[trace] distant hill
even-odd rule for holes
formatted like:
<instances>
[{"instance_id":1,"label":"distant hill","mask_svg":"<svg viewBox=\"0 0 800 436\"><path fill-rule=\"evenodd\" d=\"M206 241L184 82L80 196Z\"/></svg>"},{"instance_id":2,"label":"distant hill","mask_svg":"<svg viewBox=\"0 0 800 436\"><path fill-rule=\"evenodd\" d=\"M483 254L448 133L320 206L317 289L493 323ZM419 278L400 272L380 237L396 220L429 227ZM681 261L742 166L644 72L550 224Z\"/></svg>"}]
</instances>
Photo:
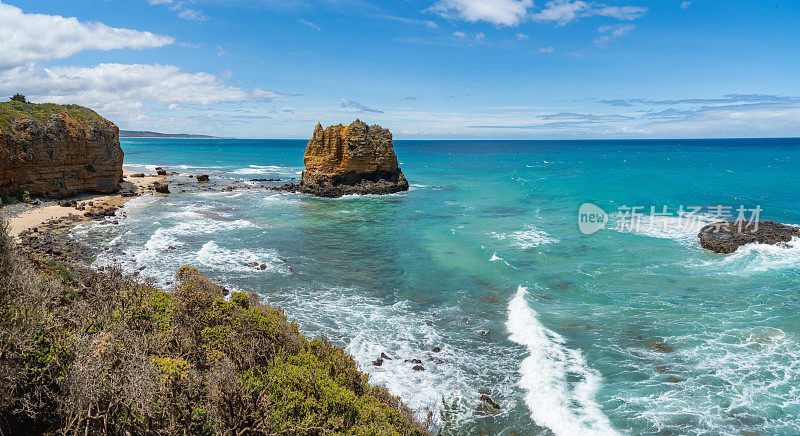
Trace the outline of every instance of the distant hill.
<instances>
[{"instance_id":1,"label":"distant hill","mask_svg":"<svg viewBox=\"0 0 800 436\"><path fill-rule=\"evenodd\" d=\"M204 135L182 134L169 134L146 131L137 131L119 130L120 138L174 138L181 139L179 138L190 139L219 139L219 137Z\"/></svg>"}]
</instances>

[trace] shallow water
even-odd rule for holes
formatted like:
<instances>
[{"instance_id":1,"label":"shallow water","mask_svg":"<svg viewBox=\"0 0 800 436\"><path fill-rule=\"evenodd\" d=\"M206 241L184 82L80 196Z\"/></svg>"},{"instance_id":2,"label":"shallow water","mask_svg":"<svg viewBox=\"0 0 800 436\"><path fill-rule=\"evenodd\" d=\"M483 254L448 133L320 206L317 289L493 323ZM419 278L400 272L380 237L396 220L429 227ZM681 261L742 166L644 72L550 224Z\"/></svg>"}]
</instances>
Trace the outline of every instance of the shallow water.
<instances>
[{"instance_id":1,"label":"shallow water","mask_svg":"<svg viewBox=\"0 0 800 436\"><path fill-rule=\"evenodd\" d=\"M761 206L761 219L800 224L797 164L800 160L800 139L697 141L396 141L395 148L412 189L402 194L321 199L260 189L219 192L174 189L170 197L140 197L127 205L120 225L88 224L73 230L74 236L113 250L99 257L97 265L117 262L167 286L179 266L192 263L234 289L254 291L271 303L282 305L310 336L324 334L353 354L373 382L386 386L422 415L433 411L443 434L561 434L797 434L800 426L800 242L787 248L751 245L727 256L702 251L695 237L700 224L714 220L710 209L697 216L645 217L633 231L606 229L587 236L579 231L577 211L584 202L594 203L621 222L620 206L670 207L702 205ZM304 141L136 139L123 141L127 169L144 172L158 165L186 174L210 173L212 180L300 177ZM425 372L414 372L404 359L422 359ZM501 407L495 412L480 402L485 392ZM370 363L383 352L394 358L377 368ZM264 271L244 266L251 261L266 265Z\"/></svg>"}]
</instances>

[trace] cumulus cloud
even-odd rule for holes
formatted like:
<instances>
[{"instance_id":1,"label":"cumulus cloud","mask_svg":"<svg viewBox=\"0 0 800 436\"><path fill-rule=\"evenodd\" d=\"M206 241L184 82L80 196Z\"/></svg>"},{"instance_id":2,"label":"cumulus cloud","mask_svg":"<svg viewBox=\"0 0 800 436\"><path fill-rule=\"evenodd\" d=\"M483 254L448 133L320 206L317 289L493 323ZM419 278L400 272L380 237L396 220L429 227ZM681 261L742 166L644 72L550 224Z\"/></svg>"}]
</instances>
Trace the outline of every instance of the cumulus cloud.
<instances>
[{"instance_id":1,"label":"cumulus cloud","mask_svg":"<svg viewBox=\"0 0 800 436\"><path fill-rule=\"evenodd\" d=\"M126 119L145 109L162 106L175 108L185 104L209 105L227 102L252 101L268 101L281 95L275 92L259 88L248 90L227 84L224 80L212 74L183 72L179 67L168 65L152 65L107 63L91 67L79 67L71 66L47 68L20 67L0 73L0 92L7 94L21 90L34 101L61 103L78 103Z\"/></svg>"},{"instance_id":2,"label":"cumulus cloud","mask_svg":"<svg viewBox=\"0 0 800 436\"><path fill-rule=\"evenodd\" d=\"M88 50L140 49L161 47L175 42L175 38L136 30L110 27L101 23L83 23L74 18L68 18L55 15L29 14L16 7L0 3L0 71L43 61L67 58L77 53Z\"/></svg>"},{"instance_id":3,"label":"cumulus cloud","mask_svg":"<svg viewBox=\"0 0 800 436\"><path fill-rule=\"evenodd\" d=\"M515 26L525 19L528 14L528 9L533 6L533 0L440 0L426 10L450 18L456 18L471 22L485 21L500 26Z\"/></svg>"},{"instance_id":4,"label":"cumulus cloud","mask_svg":"<svg viewBox=\"0 0 800 436\"><path fill-rule=\"evenodd\" d=\"M611 6L604 4L587 2L579 0L575 1L567 0L551 0L546 4L544 9L531 16L535 21L553 21L562 26L574 20L585 17L598 16L613 18L623 21L632 21L639 18L646 13L647 8L632 6Z\"/></svg>"},{"instance_id":5,"label":"cumulus cloud","mask_svg":"<svg viewBox=\"0 0 800 436\"><path fill-rule=\"evenodd\" d=\"M354 109L359 112L381 113L385 113L380 110L368 107L357 102L344 98L340 98L340 103L341 107L345 108Z\"/></svg>"}]
</instances>

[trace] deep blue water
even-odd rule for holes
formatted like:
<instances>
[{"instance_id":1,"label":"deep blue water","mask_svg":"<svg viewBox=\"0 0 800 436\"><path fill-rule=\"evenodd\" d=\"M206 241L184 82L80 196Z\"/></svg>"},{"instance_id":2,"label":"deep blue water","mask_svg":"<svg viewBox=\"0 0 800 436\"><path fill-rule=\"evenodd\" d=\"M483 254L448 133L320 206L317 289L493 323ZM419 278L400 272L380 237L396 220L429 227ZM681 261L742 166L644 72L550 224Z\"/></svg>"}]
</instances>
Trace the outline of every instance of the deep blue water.
<instances>
[{"instance_id":1,"label":"deep blue water","mask_svg":"<svg viewBox=\"0 0 800 436\"><path fill-rule=\"evenodd\" d=\"M179 188L178 183L194 184L187 174L209 173L213 180L300 177L305 140L123 140L127 169L141 171L160 166L183 173L172 181L173 194L167 197L143 197L129 203L119 226L93 224L77 228L74 235L114 248L97 263L119 262L166 286L180 265L193 264L235 289L255 291L268 302L280 305L312 336L323 334L347 348L375 383L384 385L422 414L433 411L443 434L615 434L799 434L800 422L800 243L787 247L749 246L727 256L701 250L695 236L700 226L715 219L718 211L761 208L760 219L800 224L800 140L528 141L395 141L395 149L412 189L403 194L322 199L259 189L218 192ZM578 229L578 208L588 201L612 215L608 228L587 236ZM624 207L641 206L642 216L631 229L612 227L625 222ZM501 408L488 411L479 398L486 392ZM699 213L675 216L680 207L705 206ZM425 371L416 373L404 359L422 359ZM370 363L383 352L394 358L378 368ZM650 216L651 205L659 212L667 205L670 216ZM247 262L265 263L265 271L244 266Z\"/></svg>"}]
</instances>

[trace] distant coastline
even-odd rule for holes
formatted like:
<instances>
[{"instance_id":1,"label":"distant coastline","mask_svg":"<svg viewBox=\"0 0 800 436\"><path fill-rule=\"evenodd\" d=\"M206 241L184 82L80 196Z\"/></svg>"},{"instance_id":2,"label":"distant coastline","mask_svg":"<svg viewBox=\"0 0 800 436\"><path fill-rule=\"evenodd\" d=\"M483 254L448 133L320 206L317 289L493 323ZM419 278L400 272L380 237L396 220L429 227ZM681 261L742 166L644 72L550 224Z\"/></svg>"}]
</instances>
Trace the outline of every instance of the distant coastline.
<instances>
[{"instance_id":1,"label":"distant coastline","mask_svg":"<svg viewBox=\"0 0 800 436\"><path fill-rule=\"evenodd\" d=\"M161 138L184 139L227 139L225 138L205 135L185 134L181 133L177 134L170 134L147 131L142 131L120 130L119 135L120 138L133 138L152 139Z\"/></svg>"}]
</instances>

